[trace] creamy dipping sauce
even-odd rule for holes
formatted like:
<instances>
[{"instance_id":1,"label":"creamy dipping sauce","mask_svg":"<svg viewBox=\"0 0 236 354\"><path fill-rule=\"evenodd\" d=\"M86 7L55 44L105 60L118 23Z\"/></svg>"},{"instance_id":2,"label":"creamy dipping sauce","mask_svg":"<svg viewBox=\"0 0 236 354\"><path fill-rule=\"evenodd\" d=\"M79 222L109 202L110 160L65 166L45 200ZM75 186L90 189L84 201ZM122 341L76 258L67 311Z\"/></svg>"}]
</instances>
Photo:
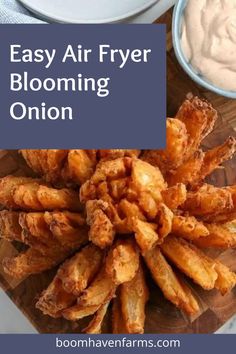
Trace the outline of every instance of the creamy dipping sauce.
<instances>
[{"instance_id":1,"label":"creamy dipping sauce","mask_svg":"<svg viewBox=\"0 0 236 354\"><path fill-rule=\"evenodd\" d=\"M188 0L184 13L183 18L181 38L182 49L186 58L197 72L210 82L222 89L236 91L236 0Z\"/></svg>"}]
</instances>

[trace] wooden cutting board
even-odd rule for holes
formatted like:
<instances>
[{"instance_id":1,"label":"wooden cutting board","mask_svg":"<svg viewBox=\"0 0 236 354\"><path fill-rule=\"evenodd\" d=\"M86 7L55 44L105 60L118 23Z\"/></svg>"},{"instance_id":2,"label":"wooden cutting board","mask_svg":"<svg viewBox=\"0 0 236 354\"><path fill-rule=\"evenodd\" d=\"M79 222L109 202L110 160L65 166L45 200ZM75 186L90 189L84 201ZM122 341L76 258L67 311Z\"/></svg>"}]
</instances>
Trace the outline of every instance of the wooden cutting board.
<instances>
[{"instance_id":1,"label":"wooden cutting board","mask_svg":"<svg viewBox=\"0 0 236 354\"><path fill-rule=\"evenodd\" d=\"M205 291L190 282L190 284L201 305L201 311L197 318L188 318L165 299L153 282L149 278L149 284L151 291L151 297L147 308L146 333L211 333L215 331L236 313L236 288L229 294L223 297L216 291ZM230 135L236 136L236 100L231 100L218 96L199 87L184 73L175 59L171 39L171 28L172 10L170 10L156 22L167 24L167 98L168 116L174 116L178 108L188 93L207 98L219 112L219 117L216 128L209 138L204 142L204 147L209 148L221 143ZM12 300L27 317L40 333L71 333L80 331L90 319L87 319L78 325L62 319L52 319L47 316L43 316L40 311L36 310L34 305L40 293L49 283L53 276L54 270L30 277L19 282L6 276L0 266L0 284ZM22 160L18 157L16 152L0 151L0 176L12 173L16 174L29 173ZM216 185L236 184L236 158L225 164L225 169L219 171L212 176L210 182ZM222 261L236 271L236 251L230 250L220 254L216 251L214 256L218 256ZM5 241L0 242L0 261L4 256L17 254L18 249ZM107 332L109 325L109 315L105 325L104 332Z\"/></svg>"}]
</instances>

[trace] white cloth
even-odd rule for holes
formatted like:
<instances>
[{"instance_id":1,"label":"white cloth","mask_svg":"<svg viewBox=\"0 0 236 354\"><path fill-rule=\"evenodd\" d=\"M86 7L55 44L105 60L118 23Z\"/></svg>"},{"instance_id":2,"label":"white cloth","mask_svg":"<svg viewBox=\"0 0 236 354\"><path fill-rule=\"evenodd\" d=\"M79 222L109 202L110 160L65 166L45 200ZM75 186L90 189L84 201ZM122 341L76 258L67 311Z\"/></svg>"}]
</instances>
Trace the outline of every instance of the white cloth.
<instances>
[{"instance_id":1,"label":"white cloth","mask_svg":"<svg viewBox=\"0 0 236 354\"><path fill-rule=\"evenodd\" d=\"M44 23L46 23L41 20L40 20L33 14L25 8L16 0L0 0L0 23L3 24L17 24L24 23L29 24Z\"/></svg>"}]
</instances>

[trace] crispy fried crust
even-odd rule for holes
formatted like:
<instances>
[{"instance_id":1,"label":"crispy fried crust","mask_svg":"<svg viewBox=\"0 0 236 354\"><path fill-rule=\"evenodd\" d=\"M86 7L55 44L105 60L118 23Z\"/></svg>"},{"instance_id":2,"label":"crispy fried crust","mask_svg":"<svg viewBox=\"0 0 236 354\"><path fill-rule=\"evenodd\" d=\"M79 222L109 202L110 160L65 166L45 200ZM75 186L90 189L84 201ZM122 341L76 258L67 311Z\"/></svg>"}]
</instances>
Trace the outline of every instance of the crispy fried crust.
<instances>
[{"instance_id":1,"label":"crispy fried crust","mask_svg":"<svg viewBox=\"0 0 236 354\"><path fill-rule=\"evenodd\" d=\"M38 198L37 193L39 188L39 184L35 182L31 182L33 183L28 183L24 185L21 185L14 189L12 193L13 193L13 197L15 204L19 206L19 208L23 209L24 210L39 210L39 211L44 209L43 205L40 202Z\"/></svg>"},{"instance_id":2,"label":"crispy fried crust","mask_svg":"<svg viewBox=\"0 0 236 354\"><path fill-rule=\"evenodd\" d=\"M79 305L81 304L77 304L64 310L62 312L63 317L68 320L72 321L76 321L88 316L93 315L100 307L100 305L89 306Z\"/></svg>"},{"instance_id":3,"label":"crispy fried crust","mask_svg":"<svg viewBox=\"0 0 236 354\"><path fill-rule=\"evenodd\" d=\"M141 192L139 196L137 195L136 194L136 198L138 201L140 208L141 209L143 214L146 215L147 219L152 220L154 220L156 217L158 213L159 207L159 200L157 203L150 193L146 192ZM160 197L160 201L161 199L161 193L159 193ZM135 190L133 190L134 192L135 194Z\"/></svg>"},{"instance_id":4,"label":"crispy fried crust","mask_svg":"<svg viewBox=\"0 0 236 354\"><path fill-rule=\"evenodd\" d=\"M50 268L66 260L59 268L55 277L38 301L37 307L44 313L56 318L62 316L73 321L91 315L95 315L84 332L91 334L101 333L103 321L110 302L115 296L112 319L114 333L144 333L145 307L148 298L148 293L140 260L142 254L153 277L167 299L191 316L199 311L199 306L184 278L170 266L168 260L207 291L216 287L223 295L232 289L236 282L235 274L218 260L210 259L194 245L222 248L235 247L235 227L228 223L236 216L236 186L218 188L202 183L205 177L227 159L231 158L236 149L236 138L230 138L222 145L203 153L200 145L205 136L212 130L217 114L210 104L195 97L184 101L175 119L167 118L167 149L147 151L115 149L107 150L22 150L21 152L28 164L43 180L9 176L0 180L0 203L7 211L0 212L0 231L5 239L21 241L29 246L28 250L11 259L4 259L4 268L12 276L21 278ZM78 213L80 209L84 215Z\"/></svg>"},{"instance_id":5,"label":"crispy fried crust","mask_svg":"<svg viewBox=\"0 0 236 354\"><path fill-rule=\"evenodd\" d=\"M84 248L73 257L62 264L58 270L54 279L43 293L38 301L37 306L44 314L48 314L54 317L60 317L62 314L62 310L69 308L74 303L76 299L92 280L98 271L102 260L102 253L96 246L90 245ZM78 316L78 309L76 306L76 311L73 310L74 306L68 312L68 316L75 316L75 311ZM83 309L83 313L85 313L86 309Z\"/></svg>"},{"instance_id":6,"label":"crispy fried crust","mask_svg":"<svg viewBox=\"0 0 236 354\"><path fill-rule=\"evenodd\" d=\"M28 245L40 249L42 245L43 248L52 247L58 244L53 235L48 227L47 223L45 221L43 212L36 212L34 213L20 213L19 218L19 224L22 229L22 241Z\"/></svg>"},{"instance_id":7,"label":"crispy fried crust","mask_svg":"<svg viewBox=\"0 0 236 354\"><path fill-rule=\"evenodd\" d=\"M216 217L217 214L227 213L231 211L234 207L231 191L225 188L219 188L206 184L205 184L196 191L187 193L187 199L183 206L183 209L189 212L191 215L203 217Z\"/></svg>"},{"instance_id":8,"label":"crispy fried crust","mask_svg":"<svg viewBox=\"0 0 236 354\"><path fill-rule=\"evenodd\" d=\"M111 197L116 200L120 200L121 198L126 196L127 192L128 185L129 181L128 177L124 177L124 178L117 179L110 181L109 186L106 184L107 191L105 192L110 193Z\"/></svg>"},{"instance_id":9,"label":"crispy fried crust","mask_svg":"<svg viewBox=\"0 0 236 354\"><path fill-rule=\"evenodd\" d=\"M33 170L47 181L51 183L62 184L74 183L80 185L82 184L92 176L96 166L99 161L112 160L125 157L138 157L140 153L140 150L119 149L101 150L83 150L79 149L65 150L19 150L27 163Z\"/></svg>"},{"instance_id":10,"label":"crispy fried crust","mask_svg":"<svg viewBox=\"0 0 236 354\"><path fill-rule=\"evenodd\" d=\"M157 150L145 151L143 155L143 159L151 164L160 168L164 175L168 172L176 170L188 160L190 160L192 165L193 166L197 167L197 161L192 160L192 157L196 152L198 150L202 140L212 131L217 118L217 113L208 102L202 100L195 96L194 98L185 100L179 110L175 118L176 119L168 118L167 121L167 146L165 150ZM190 163L186 163L188 164L178 172L178 179L184 179L184 171L182 170L188 171L188 177L192 179L194 175L190 176L189 171Z\"/></svg>"},{"instance_id":11,"label":"crispy fried crust","mask_svg":"<svg viewBox=\"0 0 236 354\"><path fill-rule=\"evenodd\" d=\"M92 177L91 178L91 183L97 185L102 182L106 181L110 181L118 178L122 178L126 177L129 172L132 159L127 157L123 157L125 158L120 158L113 160L101 161L97 164L96 169Z\"/></svg>"},{"instance_id":12,"label":"crispy fried crust","mask_svg":"<svg viewBox=\"0 0 236 354\"><path fill-rule=\"evenodd\" d=\"M81 206L77 192L70 189L57 189L47 186L36 180L25 178L10 176L0 179L0 204L7 208L14 209L42 211L43 210L55 210L53 209L63 210L68 209L66 210L76 211L81 210Z\"/></svg>"},{"instance_id":13,"label":"crispy fried crust","mask_svg":"<svg viewBox=\"0 0 236 354\"><path fill-rule=\"evenodd\" d=\"M198 150L194 152L194 153L190 158L175 170L167 176L168 185L173 186L179 183L182 183L188 186L195 185L199 180L199 172L201 169L204 159L204 155L203 151L199 150Z\"/></svg>"},{"instance_id":14,"label":"crispy fried crust","mask_svg":"<svg viewBox=\"0 0 236 354\"><path fill-rule=\"evenodd\" d=\"M146 218L139 207L137 202L132 202L126 199L121 199L118 206L118 211L121 216L129 218L138 218L141 220L145 221L146 219Z\"/></svg>"},{"instance_id":15,"label":"crispy fried crust","mask_svg":"<svg viewBox=\"0 0 236 354\"><path fill-rule=\"evenodd\" d=\"M127 330L125 322L121 308L120 294L119 289L119 287L116 296L113 300L112 305L112 333L115 334L123 334L127 333Z\"/></svg>"},{"instance_id":16,"label":"crispy fried crust","mask_svg":"<svg viewBox=\"0 0 236 354\"><path fill-rule=\"evenodd\" d=\"M188 240L193 240L201 238L204 238L209 235L209 231L207 227L201 222L196 219L195 217L187 216L177 216L175 215L173 219L172 228L172 232L174 235L182 237Z\"/></svg>"},{"instance_id":17,"label":"crispy fried crust","mask_svg":"<svg viewBox=\"0 0 236 354\"><path fill-rule=\"evenodd\" d=\"M230 212L226 212L220 213L214 216L213 214L208 215L203 218L204 220L205 221L209 223L214 223L224 224L228 222L232 222L232 221L236 220L236 208L235 211L233 210Z\"/></svg>"},{"instance_id":18,"label":"crispy fried crust","mask_svg":"<svg viewBox=\"0 0 236 354\"><path fill-rule=\"evenodd\" d=\"M140 150L122 149L112 149L108 150L102 149L104 150L99 150L99 157L103 160L111 160L127 156L130 157L138 157L140 153Z\"/></svg>"},{"instance_id":19,"label":"crispy fried crust","mask_svg":"<svg viewBox=\"0 0 236 354\"><path fill-rule=\"evenodd\" d=\"M224 295L232 290L232 288L234 288L236 284L236 274L233 272L226 266L220 262L216 260L216 264L215 269L218 275L218 277L215 284L215 288L219 290L220 291L222 295Z\"/></svg>"},{"instance_id":20,"label":"crispy fried crust","mask_svg":"<svg viewBox=\"0 0 236 354\"><path fill-rule=\"evenodd\" d=\"M173 210L178 208L180 206L185 202L187 197L187 192L186 187L183 183L179 183L167 189L162 191L162 195L163 199L164 202L167 207Z\"/></svg>"},{"instance_id":21,"label":"crispy fried crust","mask_svg":"<svg viewBox=\"0 0 236 354\"><path fill-rule=\"evenodd\" d=\"M201 169L200 170L199 178L198 183L202 181L218 167L224 162L232 158L236 151L236 138L232 137L230 137L221 145L216 147L211 150L208 150L205 154Z\"/></svg>"},{"instance_id":22,"label":"crispy fried crust","mask_svg":"<svg viewBox=\"0 0 236 354\"><path fill-rule=\"evenodd\" d=\"M117 207L117 213L120 217L120 220L116 219L113 223L117 232L117 233L128 234L134 231L132 224L132 220L138 219L142 221L146 221L146 218L139 207L137 202L131 202L126 199L122 199L119 203Z\"/></svg>"},{"instance_id":23,"label":"crispy fried crust","mask_svg":"<svg viewBox=\"0 0 236 354\"><path fill-rule=\"evenodd\" d=\"M58 150L19 150L29 166L38 174L43 176L49 182L56 182L60 180L61 171L63 164L68 152L67 150Z\"/></svg>"},{"instance_id":24,"label":"crispy fried crust","mask_svg":"<svg viewBox=\"0 0 236 354\"><path fill-rule=\"evenodd\" d=\"M173 214L171 210L164 204L160 203L158 207L158 210L155 222L151 223L146 221L139 220L136 216L131 218L132 227L132 231L134 231L136 241L140 248L142 252L146 253L145 252L153 248L157 244L162 243L165 237L171 232L172 228L172 224Z\"/></svg>"},{"instance_id":25,"label":"crispy fried crust","mask_svg":"<svg viewBox=\"0 0 236 354\"><path fill-rule=\"evenodd\" d=\"M180 238L172 237L167 238L164 243L160 246L164 254L184 273L191 278L204 289L209 290L214 288L217 277L217 273L215 270L215 262L195 247L186 241Z\"/></svg>"},{"instance_id":26,"label":"crispy fried crust","mask_svg":"<svg viewBox=\"0 0 236 354\"><path fill-rule=\"evenodd\" d=\"M225 187L226 191L227 189L231 194L232 198L235 209L236 209L236 185L231 185L233 186Z\"/></svg>"},{"instance_id":27,"label":"crispy fried crust","mask_svg":"<svg viewBox=\"0 0 236 354\"><path fill-rule=\"evenodd\" d=\"M113 297L116 289L116 286L111 277L106 273L105 266L100 270L100 271L91 284L82 294L79 299L79 304L80 304L87 307L90 306L100 306L105 303Z\"/></svg>"},{"instance_id":28,"label":"crispy fried crust","mask_svg":"<svg viewBox=\"0 0 236 354\"><path fill-rule=\"evenodd\" d=\"M177 276L161 252L159 247L157 247L152 250L148 252L144 255L145 262L150 270L154 280L161 289L167 299L184 311L189 314L195 314L199 311L199 307L197 301L194 297L191 291Z\"/></svg>"},{"instance_id":29,"label":"crispy fried crust","mask_svg":"<svg viewBox=\"0 0 236 354\"><path fill-rule=\"evenodd\" d=\"M157 224L158 222L158 233L162 243L164 239L164 238L169 235L172 229L173 213L165 204L161 203L159 206L158 217Z\"/></svg>"},{"instance_id":30,"label":"crispy fried crust","mask_svg":"<svg viewBox=\"0 0 236 354\"><path fill-rule=\"evenodd\" d=\"M60 263L70 255L69 252L59 248L55 248L50 251L48 250L44 252L40 252L34 248L30 248L15 257L11 258L4 258L3 263L4 271L12 277L21 279L26 277L32 274L40 273L46 270L50 269Z\"/></svg>"},{"instance_id":31,"label":"crispy fried crust","mask_svg":"<svg viewBox=\"0 0 236 354\"><path fill-rule=\"evenodd\" d=\"M20 213L18 212L4 210L0 212L0 237L6 239L10 241L16 240L22 242L22 230L19 224L19 217Z\"/></svg>"},{"instance_id":32,"label":"crispy fried crust","mask_svg":"<svg viewBox=\"0 0 236 354\"><path fill-rule=\"evenodd\" d=\"M198 239L194 240L194 244L199 247L202 248L206 248L210 247L217 248L221 249L234 248L236 247L236 233L229 230L225 225L215 224L207 224L205 225L209 231L209 235L206 237L201 237Z\"/></svg>"},{"instance_id":33,"label":"crispy fried crust","mask_svg":"<svg viewBox=\"0 0 236 354\"><path fill-rule=\"evenodd\" d=\"M94 200L86 202L87 222L90 227L89 234L89 240L102 249L106 247L111 245L114 239L115 235L115 231L114 227L112 223L104 211L107 209L107 203L100 201Z\"/></svg>"},{"instance_id":34,"label":"crispy fried crust","mask_svg":"<svg viewBox=\"0 0 236 354\"><path fill-rule=\"evenodd\" d=\"M187 147L188 137L187 131L184 123L177 119L168 118L166 128L166 148L163 150L146 150L143 155L142 158L147 162L154 166L158 166L164 175L167 171L178 168L183 162Z\"/></svg>"},{"instance_id":35,"label":"crispy fried crust","mask_svg":"<svg viewBox=\"0 0 236 354\"><path fill-rule=\"evenodd\" d=\"M61 317L62 313L63 310L71 306L76 300L76 296L72 294L65 291L62 285L62 283L58 276L56 275L53 280L45 291L41 294L40 298L37 302L36 304L36 308L37 308L43 312L43 314L48 315L55 318Z\"/></svg>"},{"instance_id":36,"label":"crispy fried crust","mask_svg":"<svg viewBox=\"0 0 236 354\"><path fill-rule=\"evenodd\" d=\"M25 184L34 182L35 180L31 178L24 177L6 176L8 177L1 178L0 181L0 204L5 207L11 209L19 209L19 206L15 203L14 199L14 195L13 191L19 187L20 186Z\"/></svg>"},{"instance_id":37,"label":"crispy fried crust","mask_svg":"<svg viewBox=\"0 0 236 354\"><path fill-rule=\"evenodd\" d=\"M198 185L209 175L224 162L232 158L236 151L236 139L230 136L225 142L225 143L215 148L204 153L201 150L195 151L193 155L180 166L166 177L169 185L173 186L178 183L183 183L187 185L192 186Z\"/></svg>"},{"instance_id":38,"label":"crispy fried crust","mask_svg":"<svg viewBox=\"0 0 236 354\"><path fill-rule=\"evenodd\" d=\"M134 189L138 194L143 192L148 193L152 196L155 201L160 201L161 199L160 191L164 190L166 188L166 184L164 180L163 176L158 168L153 166L146 162L138 159L132 161L131 184L130 188Z\"/></svg>"},{"instance_id":39,"label":"crispy fried crust","mask_svg":"<svg viewBox=\"0 0 236 354\"><path fill-rule=\"evenodd\" d=\"M106 270L107 274L111 277L114 283L118 285L128 281L131 281L134 277L139 267L139 252L134 239L129 238L127 239L121 239L117 240L113 247L109 250L106 260Z\"/></svg>"},{"instance_id":40,"label":"crispy fried crust","mask_svg":"<svg viewBox=\"0 0 236 354\"><path fill-rule=\"evenodd\" d=\"M232 200L232 204L230 208L230 210L224 209L217 215L210 215L206 218L208 222L224 223L236 220L236 185L232 185L232 186L222 188L222 189L225 193L229 193Z\"/></svg>"},{"instance_id":41,"label":"crispy fried crust","mask_svg":"<svg viewBox=\"0 0 236 354\"><path fill-rule=\"evenodd\" d=\"M64 188L59 190L43 186L40 186L37 192L37 197L39 201L42 205L44 209L49 210L61 210L80 211L81 209L81 205L79 199L79 195L75 191L68 189Z\"/></svg>"},{"instance_id":42,"label":"crispy fried crust","mask_svg":"<svg viewBox=\"0 0 236 354\"><path fill-rule=\"evenodd\" d=\"M45 212L44 219L55 239L64 247L72 249L77 249L82 245L88 242L88 228L85 224L85 219L81 214L64 211L62 212Z\"/></svg>"},{"instance_id":43,"label":"crispy fried crust","mask_svg":"<svg viewBox=\"0 0 236 354\"><path fill-rule=\"evenodd\" d=\"M76 183L80 185L82 184L91 177L94 171L97 162L96 159L96 151L94 150L93 149L94 153L90 153L89 154L87 150L70 150L68 154L66 163L64 168L62 172L62 177L67 181L71 181Z\"/></svg>"},{"instance_id":44,"label":"crispy fried crust","mask_svg":"<svg viewBox=\"0 0 236 354\"><path fill-rule=\"evenodd\" d=\"M128 333L144 333L145 313L145 307L147 300L148 302L149 294L148 289L146 284L143 269L140 263L139 269L134 278L130 281L125 283L120 286L120 293L121 307L123 316Z\"/></svg>"},{"instance_id":45,"label":"crispy fried crust","mask_svg":"<svg viewBox=\"0 0 236 354\"><path fill-rule=\"evenodd\" d=\"M188 136L188 141L187 148L186 159L193 155L195 151L199 148L201 142L212 130L216 121L217 117L217 112L213 109L212 105L208 102L197 97L194 97L190 99L186 99L181 106L176 116L177 119L184 123L187 130Z\"/></svg>"},{"instance_id":46,"label":"crispy fried crust","mask_svg":"<svg viewBox=\"0 0 236 354\"><path fill-rule=\"evenodd\" d=\"M101 250L97 247L91 244L84 248L74 256L68 260L60 267L58 271L57 276L61 281L63 287L68 293L72 293L77 296L79 296L83 290L87 287L94 278L98 272L100 268L102 262L103 254Z\"/></svg>"},{"instance_id":47,"label":"crispy fried crust","mask_svg":"<svg viewBox=\"0 0 236 354\"><path fill-rule=\"evenodd\" d=\"M108 302L102 305L98 310L89 324L83 331L84 332L88 334L101 334L102 332L102 324L108 308L110 301L108 301Z\"/></svg>"},{"instance_id":48,"label":"crispy fried crust","mask_svg":"<svg viewBox=\"0 0 236 354\"><path fill-rule=\"evenodd\" d=\"M55 246L59 244L65 248L72 249L76 249L88 241L87 235L88 231L87 226L84 225L85 220L79 213L63 212L35 212L25 213L2 211L0 215L2 222L2 229L4 226L3 235L7 238L11 237L22 242L33 247L43 247L47 248Z\"/></svg>"},{"instance_id":49,"label":"crispy fried crust","mask_svg":"<svg viewBox=\"0 0 236 354\"><path fill-rule=\"evenodd\" d=\"M157 230L157 225L143 221L142 221L137 218L133 218L132 221L132 226L133 230L135 233L135 237L136 241L140 248L142 252L145 252L151 249L158 243L160 239L158 234L156 230Z\"/></svg>"},{"instance_id":50,"label":"crispy fried crust","mask_svg":"<svg viewBox=\"0 0 236 354\"><path fill-rule=\"evenodd\" d=\"M84 150L21 150L21 152L28 165L37 173L42 176L48 181L54 183L61 183L66 184L71 182L76 183L80 185L90 178L93 172L96 165L96 150L90 150L92 151Z\"/></svg>"}]
</instances>

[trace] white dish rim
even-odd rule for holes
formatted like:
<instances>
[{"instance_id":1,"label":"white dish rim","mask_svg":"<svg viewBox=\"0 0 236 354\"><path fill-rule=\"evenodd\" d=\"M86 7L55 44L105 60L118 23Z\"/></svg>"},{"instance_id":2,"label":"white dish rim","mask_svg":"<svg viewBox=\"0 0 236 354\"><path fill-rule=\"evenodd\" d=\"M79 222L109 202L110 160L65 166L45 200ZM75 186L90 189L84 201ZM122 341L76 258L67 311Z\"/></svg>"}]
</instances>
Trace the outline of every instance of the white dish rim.
<instances>
[{"instance_id":1,"label":"white dish rim","mask_svg":"<svg viewBox=\"0 0 236 354\"><path fill-rule=\"evenodd\" d=\"M53 21L58 23L77 24L101 24L118 22L131 17L138 14L147 9L156 3L160 1L158 0L150 0L145 4L123 15L97 20L86 20L78 19L75 23L75 21L66 20L61 17L55 16L57 17L52 17L45 12L45 11L33 6L28 3L28 0L17 0L21 3L29 10L39 16L39 18L46 20Z\"/></svg>"}]
</instances>

